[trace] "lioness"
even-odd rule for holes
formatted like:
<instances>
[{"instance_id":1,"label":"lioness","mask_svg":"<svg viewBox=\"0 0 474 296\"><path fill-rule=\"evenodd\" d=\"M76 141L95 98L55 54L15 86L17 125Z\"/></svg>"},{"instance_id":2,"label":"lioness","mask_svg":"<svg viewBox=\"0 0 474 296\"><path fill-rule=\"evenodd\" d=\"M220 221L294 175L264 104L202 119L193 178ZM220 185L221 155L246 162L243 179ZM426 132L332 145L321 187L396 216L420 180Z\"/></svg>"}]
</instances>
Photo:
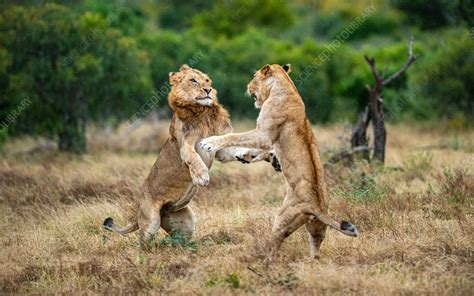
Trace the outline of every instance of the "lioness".
<instances>
[{"instance_id":1,"label":"lioness","mask_svg":"<svg viewBox=\"0 0 474 296\"><path fill-rule=\"evenodd\" d=\"M211 87L212 82L207 75L184 64L178 72L169 72L169 79L172 87L168 97L168 102L174 113L169 128L169 138L160 151L159 155L141 189L142 196L137 200L138 206L136 216L126 227L122 228L115 225L112 218L107 218L103 224L118 233L125 234L140 229L142 245L148 248L160 226L169 233L174 230L178 230L190 239L195 229L195 219L193 211L188 205L196 193L199 186L207 186L209 182L208 168L212 165L214 157L223 162L238 160L245 162L258 158L262 160L272 161L270 152L262 150L233 147L219 150L211 153L203 151L198 147L198 141L202 138L214 135L221 135L232 131L229 115L223 106L218 103L215 89Z\"/></svg>"},{"instance_id":2,"label":"lioness","mask_svg":"<svg viewBox=\"0 0 474 296\"><path fill-rule=\"evenodd\" d=\"M287 237L305 223L310 240L310 257L315 258L325 236L327 225L349 236L357 236L359 231L348 221L337 222L328 215L328 200L323 170L318 151L315 137L305 113L305 107L303 101L288 74L290 70L290 64L283 66L275 64L264 66L256 72L253 78L247 87L247 94L254 97L256 108L261 108L257 121L257 125L255 130L242 133L234 133L207 138L201 141L200 146L205 150L211 152L227 147L234 146L254 147L260 149L269 149L274 148L281 165L281 169L287 181L287 193L282 206L279 210L274 222L269 254L266 260L268 262L273 260L283 241Z\"/></svg>"}]
</instances>

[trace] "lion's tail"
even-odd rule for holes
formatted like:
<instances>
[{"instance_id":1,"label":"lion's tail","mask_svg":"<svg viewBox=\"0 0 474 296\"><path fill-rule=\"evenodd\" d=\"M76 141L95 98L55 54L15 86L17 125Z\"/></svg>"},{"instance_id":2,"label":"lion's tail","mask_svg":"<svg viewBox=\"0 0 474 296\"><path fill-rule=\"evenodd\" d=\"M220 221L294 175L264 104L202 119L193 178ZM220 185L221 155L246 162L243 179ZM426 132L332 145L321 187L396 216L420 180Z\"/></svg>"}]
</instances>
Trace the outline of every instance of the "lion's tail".
<instances>
[{"instance_id":1,"label":"lion's tail","mask_svg":"<svg viewBox=\"0 0 474 296\"><path fill-rule=\"evenodd\" d=\"M338 222L328 215L323 213L319 210L312 210L308 209L303 212L306 214L315 216L316 218L328 226L344 234L349 236L356 237L358 236L358 231L357 229L352 223L345 221Z\"/></svg>"},{"instance_id":2,"label":"lion's tail","mask_svg":"<svg viewBox=\"0 0 474 296\"><path fill-rule=\"evenodd\" d=\"M122 228L121 228L114 224L113 218L109 217L104 220L103 225L105 227L112 230L117 233L124 235L134 231L138 230L139 226L137 221L134 221L130 223L126 226Z\"/></svg>"}]
</instances>

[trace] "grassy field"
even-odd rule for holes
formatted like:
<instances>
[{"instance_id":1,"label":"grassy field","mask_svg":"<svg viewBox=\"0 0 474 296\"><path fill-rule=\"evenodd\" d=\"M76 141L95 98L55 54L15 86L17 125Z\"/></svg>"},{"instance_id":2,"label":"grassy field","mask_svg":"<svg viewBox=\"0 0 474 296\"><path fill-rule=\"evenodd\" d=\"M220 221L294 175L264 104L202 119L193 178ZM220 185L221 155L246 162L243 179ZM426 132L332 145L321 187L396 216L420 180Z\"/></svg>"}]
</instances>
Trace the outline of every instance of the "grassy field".
<instances>
[{"instance_id":1,"label":"grassy field","mask_svg":"<svg viewBox=\"0 0 474 296\"><path fill-rule=\"evenodd\" d=\"M129 136L98 130L89 132L91 154L81 157L64 155L48 149L29 149L39 142L30 138L8 143L0 163L0 207L2 214L0 229L0 293L65 293L77 291L93 293L264 294L399 294L474 295L474 175L474 131L467 130L434 129L420 125L388 126L387 165L381 167L359 162L351 167L335 166L327 168L327 181L330 192L330 211L334 217L351 221L360 229L360 238L349 238L330 229L321 249L321 259L312 261L307 259L308 249L306 234L303 227L286 240L275 263L269 269L262 266L260 258L265 251L263 247L269 236L273 217L285 193L284 178L266 163L249 165L216 163L212 169L210 186L199 191L192 204L197 216L197 228L193 241L187 241L178 236L167 236L161 229L157 245L152 252L144 252L138 246L136 233L124 238L103 230L101 224L105 217L112 216L121 224L126 223L127 210L153 163L159 148L166 136L166 123L156 127L144 126ZM328 159L333 152L345 145L349 130L338 125L315 128L323 158ZM253 124L240 124L238 129L244 130Z\"/></svg>"}]
</instances>

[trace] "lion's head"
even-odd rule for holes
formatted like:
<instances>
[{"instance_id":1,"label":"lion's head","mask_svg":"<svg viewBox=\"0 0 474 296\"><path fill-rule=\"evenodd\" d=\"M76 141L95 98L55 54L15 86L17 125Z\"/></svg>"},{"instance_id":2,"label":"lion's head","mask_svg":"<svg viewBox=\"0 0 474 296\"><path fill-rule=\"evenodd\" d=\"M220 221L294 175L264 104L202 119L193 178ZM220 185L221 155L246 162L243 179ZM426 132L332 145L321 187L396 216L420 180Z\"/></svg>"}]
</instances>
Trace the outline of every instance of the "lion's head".
<instances>
[{"instance_id":1,"label":"lion's head","mask_svg":"<svg viewBox=\"0 0 474 296\"><path fill-rule=\"evenodd\" d=\"M200 71L192 68L185 64L181 66L178 72L169 72L169 78L172 89L171 91L174 98L178 100L180 105L185 106L193 105L198 106L211 106L217 103L216 90L212 88L212 82L208 76Z\"/></svg>"},{"instance_id":2,"label":"lion's head","mask_svg":"<svg viewBox=\"0 0 474 296\"><path fill-rule=\"evenodd\" d=\"M291 73L291 65L287 64L283 66L277 64L269 65L267 64L260 69L256 71L253 78L247 86L247 94L255 99L255 108L261 108L263 104L269 96L272 87L275 80L275 76L280 74L281 69L287 73Z\"/></svg>"}]
</instances>

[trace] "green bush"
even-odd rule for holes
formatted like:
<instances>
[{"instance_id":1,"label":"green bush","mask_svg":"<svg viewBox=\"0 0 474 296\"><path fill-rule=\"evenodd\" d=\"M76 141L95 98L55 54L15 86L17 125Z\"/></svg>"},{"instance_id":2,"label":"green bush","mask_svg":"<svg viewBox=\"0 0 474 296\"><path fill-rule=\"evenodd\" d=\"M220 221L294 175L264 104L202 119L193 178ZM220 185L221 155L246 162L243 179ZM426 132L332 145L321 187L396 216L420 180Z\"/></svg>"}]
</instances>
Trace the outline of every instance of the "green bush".
<instances>
[{"instance_id":1,"label":"green bush","mask_svg":"<svg viewBox=\"0 0 474 296\"><path fill-rule=\"evenodd\" d=\"M406 13L407 23L419 26L425 29L431 29L449 25L456 25L462 22L466 22L470 26L474 26L474 7L471 0L459 0L455 1L449 0L434 0L430 1L420 0L391 0L391 3L396 7Z\"/></svg>"},{"instance_id":2,"label":"green bush","mask_svg":"<svg viewBox=\"0 0 474 296\"><path fill-rule=\"evenodd\" d=\"M5 127L1 127L0 130L0 151L1 151L3 146L7 140L8 136L8 129Z\"/></svg>"},{"instance_id":3,"label":"green bush","mask_svg":"<svg viewBox=\"0 0 474 296\"><path fill-rule=\"evenodd\" d=\"M159 241L159 246L162 247L166 247L166 246L175 248L177 247L188 248L194 250L196 250L198 246L197 247L197 242L192 240L189 240L185 234L179 231L175 230L168 235L167 235Z\"/></svg>"},{"instance_id":4,"label":"green bush","mask_svg":"<svg viewBox=\"0 0 474 296\"><path fill-rule=\"evenodd\" d=\"M85 128L89 119L104 121L114 117L122 120L132 115L151 95L150 79L148 71L148 58L145 52L141 51L133 38L124 36L119 30L111 28L106 20L97 13L87 12L82 15L76 15L69 7L53 4L47 4L42 6L24 7L11 6L0 14L0 22L3 29L0 33L0 39L4 48L0 53L0 60L7 60L6 69L7 77L3 79L6 91L0 94L0 105L7 104L9 108L1 111L6 112L19 105L26 97L31 102L26 113L22 112L11 126L12 134L26 133L41 134L58 138L59 149L83 154L86 149ZM11 62L5 56L11 56Z\"/></svg>"},{"instance_id":5,"label":"green bush","mask_svg":"<svg viewBox=\"0 0 474 296\"><path fill-rule=\"evenodd\" d=\"M243 33L251 27L263 28L277 32L283 30L293 23L294 17L287 1L275 0L235 0L233 1L215 1L213 7L198 14L193 17L193 26L201 29L208 34L216 36L235 36Z\"/></svg>"},{"instance_id":6,"label":"green bush","mask_svg":"<svg viewBox=\"0 0 474 296\"><path fill-rule=\"evenodd\" d=\"M439 36L438 42L442 44L453 44L453 46L438 45L435 51L427 55L421 57L416 70L412 73L410 81L410 90L409 94L412 98L415 115L419 118L429 118L435 117L455 118L460 115L472 119L474 115L474 53L471 48L474 48L474 39L469 37L464 30L448 30Z\"/></svg>"},{"instance_id":7,"label":"green bush","mask_svg":"<svg viewBox=\"0 0 474 296\"><path fill-rule=\"evenodd\" d=\"M414 53L419 57L409 70L384 89L382 94L388 121L396 121L407 118L429 120L445 117L459 125L468 125L474 116L473 81L474 74L472 29L463 26L472 25L472 7L467 0L452 1L438 0L428 4L421 1L392 0L374 2L375 9L352 34L335 46L334 40L354 20L362 15L369 2L348 3L333 1L316 2L267 0L209 1L161 1L157 2L120 0L108 1L36 1L2 1L0 8L0 121L4 119L27 98L32 101L27 112L22 112L9 127L9 137L24 133L45 135L57 139L61 149L81 153L85 151L85 128L90 122L113 124L146 116L143 106L151 101L152 109L165 106L168 89L168 74L186 63L209 74L218 92L218 97L235 118L256 118L257 114L252 100L244 95L247 85L255 71L267 63L291 64L294 71L290 74L305 102L307 115L312 122L324 123L334 121L355 120L358 112L367 105L368 95L365 85L373 85L373 77L363 55L375 57L379 71L390 75L406 62L408 33L416 35Z\"/></svg>"}]
</instances>

